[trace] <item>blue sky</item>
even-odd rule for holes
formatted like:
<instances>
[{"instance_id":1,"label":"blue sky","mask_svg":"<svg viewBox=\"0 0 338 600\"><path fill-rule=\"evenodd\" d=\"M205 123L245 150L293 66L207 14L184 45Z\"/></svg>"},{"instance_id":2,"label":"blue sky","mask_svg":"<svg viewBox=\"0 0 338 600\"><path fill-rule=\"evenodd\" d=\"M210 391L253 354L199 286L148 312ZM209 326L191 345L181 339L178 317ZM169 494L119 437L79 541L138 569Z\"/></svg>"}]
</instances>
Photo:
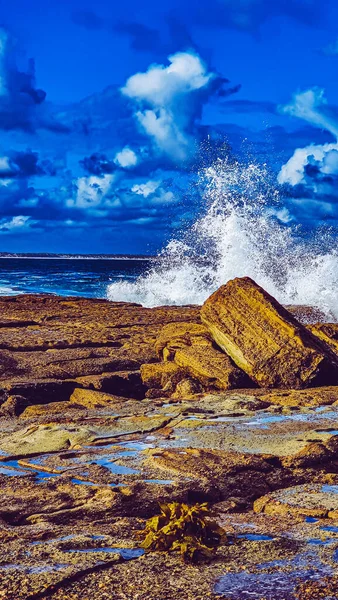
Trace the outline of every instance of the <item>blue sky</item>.
<instances>
[{"instance_id":1,"label":"blue sky","mask_svg":"<svg viewBox=\"0 0 338 600\"><path fill-rule=\"evenodd\" d=\"M127 1L79 0L0 0L0 251L34 252L155 253L175 233L188 225L203 208L203 186L197 185L199 169L212 163L217 157L266 163L284 206L274 212L286 226L299 222L308 227L337 224L338 130L338 4L332 0L201 0Z\"/></svg>"}]
</instances>

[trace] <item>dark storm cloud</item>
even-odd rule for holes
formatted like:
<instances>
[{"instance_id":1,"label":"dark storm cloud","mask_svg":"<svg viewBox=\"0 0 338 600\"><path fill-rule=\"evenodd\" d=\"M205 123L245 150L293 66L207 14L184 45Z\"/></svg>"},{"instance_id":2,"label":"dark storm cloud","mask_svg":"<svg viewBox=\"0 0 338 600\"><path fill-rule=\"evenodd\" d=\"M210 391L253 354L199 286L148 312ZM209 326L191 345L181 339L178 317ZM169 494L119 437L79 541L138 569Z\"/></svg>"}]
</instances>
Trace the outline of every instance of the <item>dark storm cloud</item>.
<instances>
[{"instance_id":1,"label":"dark storm cloud","mask_svg":"<svg viewBox=\"0 0 338 600\"><path fill-rule=\"evenodd\" d=\"M56 119L49 111L49 107L45 105L46 92L38 87L37 87L35 75L35 62L31 59L28 63L28 68L24 71L19 69L16 62L16 45L8 32L4 29L0 27L0 71L1 75L0 82L0 129L7 131L12 130L21 130L32 133L38 128L48 129L54 132L65 132L70 130Z\"/></svg>"},{"instance_id":2,"label":"dark storm cloud","mask_svg":"<svg viewBox=\"0 0 338 600\"><path fill-rule=\"evenodd\" d=\"M116 166L112 160L108 159L106 155L101 153L95 153L81 160L80 163L85 170L89 173L94 175L98 175L109 174L116 170Z\"/></svg>"},{"instance_id":3,"label":"dark storm cloud","mask_svg":"<svg viewBox=\"0 0 338 600\"><path fill-rule=\"evenodd\" d=\"M56 170L53 164L50 160L40 160L38 153L29 150L25 152L12 152L4 159L2 164L0 163L0 178L6 179L20 177L18 178L23 178L41 175L56 175Z\"/></svg>"}]
</instances>

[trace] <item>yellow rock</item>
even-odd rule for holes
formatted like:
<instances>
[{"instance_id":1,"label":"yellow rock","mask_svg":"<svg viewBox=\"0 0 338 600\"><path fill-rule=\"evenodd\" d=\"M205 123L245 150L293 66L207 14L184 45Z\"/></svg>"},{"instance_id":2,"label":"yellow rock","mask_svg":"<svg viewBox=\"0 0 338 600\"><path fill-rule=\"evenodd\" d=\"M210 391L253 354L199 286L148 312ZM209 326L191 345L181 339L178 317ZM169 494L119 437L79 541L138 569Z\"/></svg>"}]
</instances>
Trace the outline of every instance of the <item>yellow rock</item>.
<instances>
[{"instance_id":1,"label":"yellow rock","mask_svg":"<svg viewBox=\"0 0 338 600\"><path fill-rule=\"evenodd\" d=\"M309 388L301 390L272 390L265 394L259 396L260 401L267 403L287 407L316 407L328 405L336 405L338 402L338 386L327 386L329 387Z\"/></svg>"},{"instance_id":2,"label":"yellow rock","mask_svg":"<svg viewBox=\"0 0 338 600\"><path fill-rule=\"evenodd\" d=\"M212 346L212 341L209 333L206 327L202 324L186 322L174 322L164 326L156 340L155 347L160 358L164 358L166 360L172 360L175 352L177 349L188 346Z\"/></svg>"},{"instance_id":3,"label":"yellow rock","mask_svg":"<svg viewBox=\"0 0 338 600\"><path fill-rule=\"evenodd\" d=\"M206 301L201 310L202 321L208 328L214 340L233 360L245 372L260 386L267 387L299 388L312 386L338 384L338 361L333 352L298 321L270 295L248 277L233 279L220 288Z\"/></svg>"},{"instance_id":4,"label":"yellow rock","mask_svg":"<svg viewBox=\"0 0 338 600\"><path fill-rule=\"evenodd\" d=\"M213 387L224 390L239 387L245 387L249 381L245 374L235 366L231 359L225 354L217 350L211 346L194 346L190 347L185 347L178 349L175 353L175 362L178 366L186 369L192 376L197 378L199 382L208 387Z\"/></svg>"},{"instance_id":5,"label":"yellow rock","mask_svg":"<svg viewBox=\"0 0 338 600\"><path fill-rule=\"evenodd\" d=\"M330 349L338 355L338 323L319 323L314 325L309 325L307 326L310 331L323 342L325 342L330 348Z\"/></svg>"},{"instance_id":6,"label":"yellow rock","mask_svg":"<svg viewBox=\"0 0 338 600\"><path fill-rule=\"evenodd\" d=\"M172 362L164 362L162 363L155 363L145 364L141 365L140 370L142 380L145 385L149 388L161 389L167 384L169 380L175 379L176 383L185 376L185 371L176 364Z\"/></svg>"},{"instance_id":7,"label":"yellow rock","mask_svg":"<svg viewBox=\"0 0 338 600\"><path fill-rule=\"evenodd\" d=\"M94 390L84 389L76 387L70 398L69 402L74 405L81 406L89 409L93 409L99 407L103 407L108 405L116 400L121 401L121 397L119 397L109 394Z\"/></svg>"},{"instance_id":8,"label":"yellow rock","mask_svg":"<svg viewBox=\"0 0 338 600\"><path fill-rule=\"evenodd\" d=\"M51 414L58 413L62 414L71 408L74 408L74 406L70 405L68 401L63 401L61 402L54 402L49 404L41 405L36 405L28 406L20 416L20 418L31 418Z\"/></svg>"}]
</instances>

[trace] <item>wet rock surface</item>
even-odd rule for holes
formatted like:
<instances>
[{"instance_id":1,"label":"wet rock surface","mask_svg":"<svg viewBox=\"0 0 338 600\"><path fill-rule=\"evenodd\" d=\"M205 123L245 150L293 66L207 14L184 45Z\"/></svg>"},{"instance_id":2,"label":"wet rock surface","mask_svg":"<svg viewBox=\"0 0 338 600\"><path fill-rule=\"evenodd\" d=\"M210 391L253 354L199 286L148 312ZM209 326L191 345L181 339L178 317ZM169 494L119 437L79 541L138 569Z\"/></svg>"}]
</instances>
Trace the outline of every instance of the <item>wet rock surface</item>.
<instances>
[{"instance_id":1,"label":"wet rock surface","mask_svg":"<svg viewBox=\"0 0 338 600\"><path fill-rule=\"evenodd\" d=\"M292 387L296 388L338 383L336 355L311 332L303 326L281 305L250 278L234 279L223 286L207 299L201 310L202 320L216 342L234 361L242 369L260 386L273 387Z\"/></svg>"},{"instance_id":2,"label":"wet rock surface","mask_svg":"<svg viewBox=\"0 0 338 600\"><path fill-rule=\"evenodd\" d=\"M98 598L164 600L172 599L245 598L280 600L338 597L338 386L310 387L303 389L270 389L258 386L219 346L200 318L199 307L164 307L146 310L138 305L81 299L30 295L0 299L0 489L0 598L22 600L48 597L56 600ZM211 562L185 567L175 553L143 554L137 534L147 519L158 513L158 503L175 501L189 503L208 502L215 521L225 529L228 537ZM307 324L311 331L335 340L335 324ZM319 316L306 306L303 311L308 321ZM303 310L297 307L292 310L299 317ZM328 355L335 350L332 342Z\"/></svg>"}]
</instances>

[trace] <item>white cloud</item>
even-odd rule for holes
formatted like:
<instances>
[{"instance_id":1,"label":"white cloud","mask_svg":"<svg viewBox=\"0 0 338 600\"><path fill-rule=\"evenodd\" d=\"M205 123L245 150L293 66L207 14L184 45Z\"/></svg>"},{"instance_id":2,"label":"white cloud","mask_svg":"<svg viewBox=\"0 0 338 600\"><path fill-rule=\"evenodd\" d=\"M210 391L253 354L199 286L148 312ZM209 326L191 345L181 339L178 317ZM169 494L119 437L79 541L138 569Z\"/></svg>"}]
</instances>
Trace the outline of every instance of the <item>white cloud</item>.
<instances>
[{"instance_id":1,"label":"white cloud","mask_svg":"<svg viewBox=\"0 0 338 600\"><path fill-rule=\"evenodd\" d=\"M170 191L160 190L158 194L151 198L150 203L152 206L169 204L175 202L176 198L174 194Z\"/></svg>"},{"instance_id":2,"label":"white cloud","mask_svg":"<svg viewBox=\"0 0 338 600\"><path fill-rule=\"evenodd\" d=\"M172 104L173 100L178 95L183 95L207 86L214 75L207 72L206 67L198 55L188 52L180 52L168 57L170 65L166 67L162 65L151 65L146 73L138 73L130 77L122 91L124 95L137 100L144 100L156 108L166 106Z\"/></svg>"},{"instance_id":3,"label":"white cloud","mask_svg":"<svg viewBox=\"0 0 338 600\"><path fill-rule=\"evenodd\" d=\"M192 52L180 52L168 57L169 65L151 65L145 73L138 73L129 78L121 91L126 96L134 100L140 108L136 111L135 115L142 128L153 140L156 145L161 151L177 161L185 160L189 154L189 150L194 144L190 131L196 115L196 104L194 96L201 90L207 89L211 81L216 77L214 73L208 73L206 66L198 55Z\"/></svg>"},{"instance_id":4,"label":"white cloud","mask_svg":"<svg viewBox=\"0 0 338 600\"><path fill-rule=\"evenodd\" d=\"M293 186L307 182L306 169L307 166L310 162L310 160L315 161L322 173L329 174L338 172L337 167L338 147L338 143L330 143L332 144L316 145L311 145L304 148L297 148L293 155L285 165L283 165L278 175L278 181L282 184L287 183Z\"/></svg>"},{"instance_id":5,"label":"white cloud","mask_svg":"<svg viewBox=\"0 0 338 600\"><path fill-rule=\"evenodd\" d=\"M27 224L30 218L29 216L18 215L7 221L3 219L0 223L0 231L8 231L10 230L24 228Z\"/></svg>"},{"instance_id":6,"label":"white cloud","mask_svg":"<svg viewBox=\"0 0 338 600\"><path fill-rule=\"evenodd\" d=\"M327 102L324 90L318 87L314 87L303 92L294 94L292 102L287 105L278 107L281 113L288 114L306 121L318 127L326 129L336 137L338 137L338 126L337 119L331 115L329 111L324 109L327 107Z\"/></svg>"},{"instance_id":7,"label":"white cloud","mask_svg":"<svg viewBox=\"0 0 338 600\"><path fill-rule=\"evenodd\" d=\"M114 160L115 164L118 164L120 167L125 168L136 166L138 162L138 158L136 154L133 150L128 147L124 147L121 151L117 153Z\"/></svg>"},{"instance_id":8,"label":"white cloud","mask_svg":"<svg viewBox=\"0 0 338 600\"><path fill-rule=\"evenodd\" d=\"M0 174L2 175L11 174L12 170L9 160L9 158L5 156L1 156L3 157L0 157Z\"/></svg>"},{"instance_id":9,"label":"white cloud","mask_svg":"<svg viewBox=\"0 0 338 600\"><path fill-rule=\"evenodd\" d=\"M132 192L136 194L141 195L145 198L146 198L152 194L156 191L160 184L160 182L159 181L155 181L149 180L148 182L139 184L135 184L131 189Z\"/></svg>"},{"instance_id":10,"label":"white cloud","mask_svg":"<svg viewBox=\"0 0 338 600\"><path fill-rule=\"evenodd\" d=\"M294 186L300 184L305 186L314 193L323 195L332 193L333 180L338 174L338 141L321 145L312 145L302 148L297 148L293 155L281 169L278 175L278 183L287 184ZM295 94L291 103L279 108L280 112L299 118L314 125L325 129L338 138L338 121L328 108L323 89L313 88L304 92Z\"/></svg>"},{"instance_id":11,"label":"white cloud","mask_svg":"<svg viewBox=\"0 0 338 600\"><path fill-rule=\"evenodd\" d=\"M286 207L284 207L280 209L274 209L272 208L267 211L268 214L276 217L281 223L286 224L290 223L294 218Z\"/></svg>"},{"instance_id":12,"label":"white cloud","mask_svg":"<svg viewBox=\"0 0 338 600\"><path fill-rule=\"evenodd\" d=\"M109 204L109 200L107 200L107 196L111 191L115 176L111 174L107 174L101 177L95 176L77 178L76 184L77 188L77 192L74 198L69 199L66 203L68 207L74 207L82 209L91 209L99 207L103 205Z\"/></svg>"}]
</instances>

